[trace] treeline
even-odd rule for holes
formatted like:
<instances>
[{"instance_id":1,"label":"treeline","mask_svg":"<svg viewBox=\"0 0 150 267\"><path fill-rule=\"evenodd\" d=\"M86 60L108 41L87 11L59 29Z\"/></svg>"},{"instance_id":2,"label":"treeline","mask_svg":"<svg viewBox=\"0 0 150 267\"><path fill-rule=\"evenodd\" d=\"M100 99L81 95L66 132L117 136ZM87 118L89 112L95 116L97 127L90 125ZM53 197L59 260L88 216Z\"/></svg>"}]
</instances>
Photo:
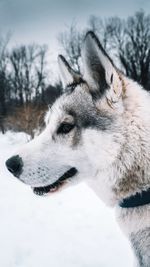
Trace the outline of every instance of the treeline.
<instances>
[{"instance_id":1,"label":"treeline","mask_svg":"<svg viewBox=\"0 0 150 267\"><path fill-rule=\"evenodd\" d=\"M8 48L9 41L10 37L6 35L5 39L1 37L0 42L0 127L3 133L6 129L21 130L28 132L28 133L33 136L32 131L28 128L34 128L38 126L35 122L38 119L34 119L39 112L43 114L48 104L52 104L55 99L61 94L62 90L61 82L54 85L48 84L47 56L48 50L47 45L39 45L35 44L27 45L22 45L9 49Z\"/></svg>"},{"instance_id":2,"label":"treeline","mask_svg":"<svg viewBox=\"0 0 150 267\"><path fill-rule=\"evenodd\" d=\"M8 35L0 39L0 128L3 132L8 129L13 129L19 131L24 131L28 133L33 137L35 133L35 129L40 128L43 115L47 107L47 103L51 105L56 98L62 93L62 87L60 81L53 85L49 84L48 80L49 74L47 66L48 48L46 45L39 45L35 44L25 45L21 45L8 49L9 39L12 38ZM63 49L66 57L75 70L80 72L82 68L81 53L81 48L83 39L87 30L92 30L98 35L104 47L112 57L119 68L128 76L140 83L146 90L150 90L150 14L145 14L144 11L139 11L126 19L122 19L117 17L111 17L107 19L102 19L95 16L90 16L87 27L84 31L77 29L76 25L74 22L68 30L59 34L58 38L59 44Z\"/></svg>"}]
</instances>

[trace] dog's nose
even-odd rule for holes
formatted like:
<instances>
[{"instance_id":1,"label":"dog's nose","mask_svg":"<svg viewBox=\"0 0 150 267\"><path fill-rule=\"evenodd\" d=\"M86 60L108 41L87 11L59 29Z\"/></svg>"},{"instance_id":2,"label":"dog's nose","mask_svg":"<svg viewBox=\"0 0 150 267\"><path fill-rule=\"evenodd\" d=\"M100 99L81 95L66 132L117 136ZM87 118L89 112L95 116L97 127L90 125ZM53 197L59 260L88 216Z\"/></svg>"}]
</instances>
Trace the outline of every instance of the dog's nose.
<instances>
[{"instance_id":1,"label":"dog's nose","mask_svg":"<svg viewBox=\"0 0 150 267\"><path fill-rule=\"evenodd\" d=\"M23 163L21 156L20 158L19 155L15 155L17 156L14 156L8 159L6 162L7 169L16 177L19 178L20 175L22 171Z\"/></svg>"}]
</instances>

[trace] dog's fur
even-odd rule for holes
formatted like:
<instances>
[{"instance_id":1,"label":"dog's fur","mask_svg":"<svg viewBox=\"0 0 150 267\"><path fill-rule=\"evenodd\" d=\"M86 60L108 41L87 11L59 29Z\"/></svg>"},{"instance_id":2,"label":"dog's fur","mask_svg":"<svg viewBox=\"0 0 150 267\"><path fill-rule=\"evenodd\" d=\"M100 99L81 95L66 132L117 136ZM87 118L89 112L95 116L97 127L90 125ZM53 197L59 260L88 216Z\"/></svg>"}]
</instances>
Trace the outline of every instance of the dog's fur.
<instances>
[{"instance_id":1,"label":"dog's fur","mask_svg":"<svg viewBox=\"0 0 150 267\"><path fill-rule=\"evenodd\" d=\"M72 167L76 168L78 172L75 176L68 180L67 185L82 180L86 181L106 204L116 207L116 213L117 219L122 229L130 240L135 252L138 266L150 267L150 205L135 208L123 209L118 206L119 201L142 190L147 190L150 186L150 96L140 85L124 76L115 66L100 44L96 36L90 31L85 38L82 51L83 66L84 74L80 75L74 72L63 57L59 55L59 61L63 82L66 89L65 93L56 101L46 116L47 127L40 136L24 146L16 153L22 158L23 164L23 170L20 176L20 180L34 187L46 186L53 183L64 173ZM67 134L61 134L58 130L63 121L74 125L73 129Z\"/></svg>"}]
</instances>

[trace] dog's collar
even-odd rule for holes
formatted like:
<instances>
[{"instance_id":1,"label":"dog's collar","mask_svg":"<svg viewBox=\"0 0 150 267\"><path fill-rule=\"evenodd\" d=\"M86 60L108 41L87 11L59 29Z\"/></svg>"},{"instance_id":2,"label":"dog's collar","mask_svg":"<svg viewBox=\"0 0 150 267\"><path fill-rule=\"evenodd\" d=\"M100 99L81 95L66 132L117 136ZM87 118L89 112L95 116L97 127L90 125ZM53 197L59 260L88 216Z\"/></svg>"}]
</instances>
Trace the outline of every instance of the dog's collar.
<instances>
[{"instance_id":1,"label":"dog's collar","mask_svg":"<svg viewBox=\"0 0 150 267\"><path fill-rule=\"evenodd\" d=\"M119 202L119 206L122 208L133 208L141 206L148 204L150 204L150 188L146 191L144 191L144 190L135 194L136 195L133 195L127 198L125 198L121 201Z\"/></svg>"}]
</instances>

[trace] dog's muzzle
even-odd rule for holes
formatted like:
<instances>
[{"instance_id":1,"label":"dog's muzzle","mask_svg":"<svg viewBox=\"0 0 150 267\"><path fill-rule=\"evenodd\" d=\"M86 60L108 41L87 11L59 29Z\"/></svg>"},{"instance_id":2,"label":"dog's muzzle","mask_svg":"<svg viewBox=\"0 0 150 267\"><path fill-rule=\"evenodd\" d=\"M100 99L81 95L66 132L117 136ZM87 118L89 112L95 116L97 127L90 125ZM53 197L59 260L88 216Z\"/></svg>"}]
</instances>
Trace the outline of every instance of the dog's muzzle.
<instances>
[{"instance_id":1,"label":"dog's muzzle","mask_svg":"<svg viewBox=\"0 0 150 267\"><path fill-rule=\"evenodd\" d=\"M63 185L67 182L67 180L71 178L76 175L77 171L77 169L73 167L67 171L57 180L53 183L47 186L39 187L32 187L34 193L40 196L46 195L49 193L55 192ZM22 159L19 155L15 155L7 160L5 164L6 164L7 169L16 177L19 178L23 170L23 163Z\"/></svg>"}]
</instances>

